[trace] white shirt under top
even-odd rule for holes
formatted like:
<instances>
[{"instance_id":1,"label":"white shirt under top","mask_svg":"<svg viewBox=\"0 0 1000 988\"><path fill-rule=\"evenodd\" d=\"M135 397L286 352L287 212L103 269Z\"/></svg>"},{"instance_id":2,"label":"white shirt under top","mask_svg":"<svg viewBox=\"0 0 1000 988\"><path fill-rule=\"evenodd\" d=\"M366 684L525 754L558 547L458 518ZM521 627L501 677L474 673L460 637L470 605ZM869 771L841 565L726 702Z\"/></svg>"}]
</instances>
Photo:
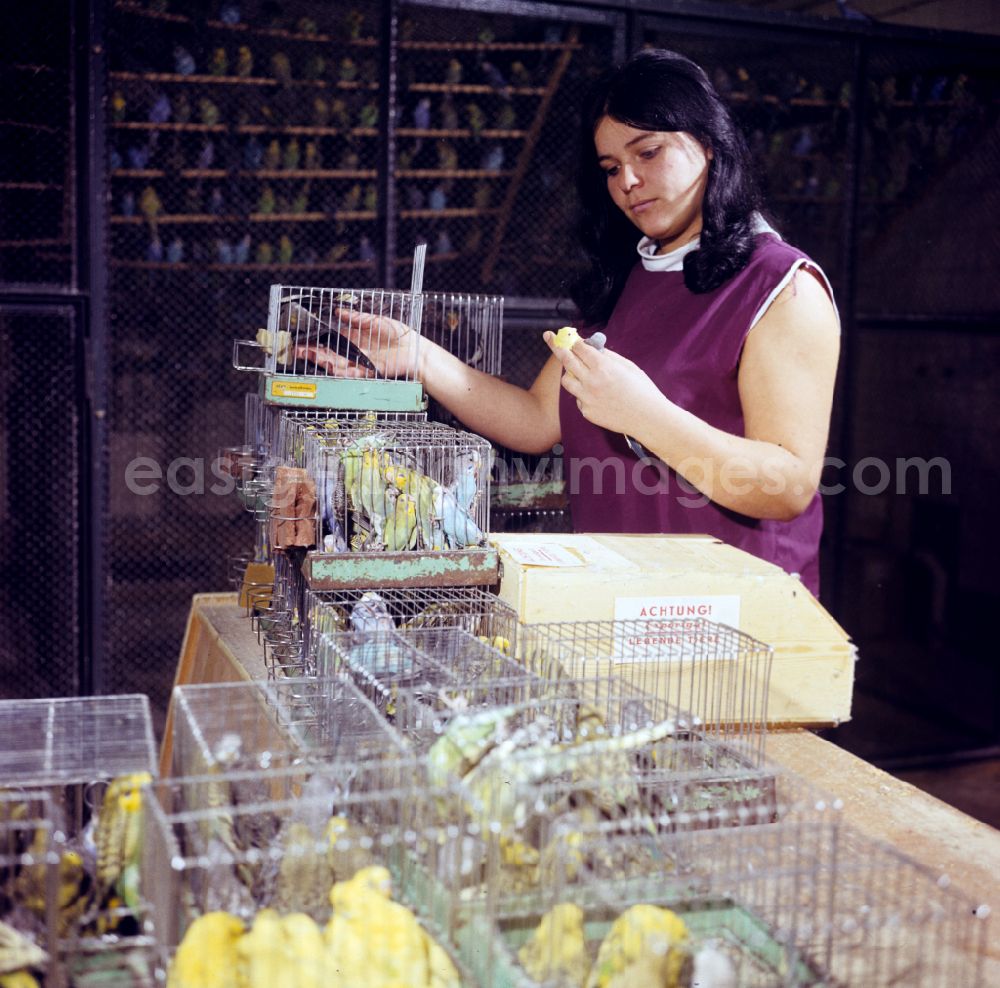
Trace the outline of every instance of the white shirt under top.
<instances>
[{"instance_id":1,"label":"white shirt under top","mask_svg":"<svg viewBox=\"0 0 1000 988\"><path fill-rule=\"evenodd\" d=\"M664 254L657 254L657 241L645 236L636 245L644 270L658 272L682 271L684 258L690 252L698 248L701 238L696 237L687 243ZM774 300L791 280L796 271L801 267L806 266L818 273L833 301L833 292L824 272L816 264L805 259L799 259L791 267L785 276L765 300L755 315L751 323L751 328L757 323ZM780 234L758 213L754 213L753 230L755 234L770 233L781 239Z\"/></svg>"}]
</instances>

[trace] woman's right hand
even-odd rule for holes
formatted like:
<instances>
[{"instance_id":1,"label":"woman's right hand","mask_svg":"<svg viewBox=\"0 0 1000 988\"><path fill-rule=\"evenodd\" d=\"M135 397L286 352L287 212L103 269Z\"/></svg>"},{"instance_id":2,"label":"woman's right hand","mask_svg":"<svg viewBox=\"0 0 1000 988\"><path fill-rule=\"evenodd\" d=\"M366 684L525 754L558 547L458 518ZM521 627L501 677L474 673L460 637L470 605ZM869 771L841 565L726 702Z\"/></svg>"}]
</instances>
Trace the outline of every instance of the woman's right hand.
<instances>
[{"instance_id":1,"label":"woman's right hand","mask_svg":"<svg viewBox=\"0 0 1000 988\"><path fill-rule=\"evenodd\" d=\"M413 380L419 378L418 355L418 334L401 321L372 313L366 313L346 307L336 310L337 326L340 333L366 355L383 377ZM311 360L334 376L363 378L371 376L371 370L350 359L350 355L316 344L304 344L295 348L295 355Z\"/></svg>"}]
</instances>

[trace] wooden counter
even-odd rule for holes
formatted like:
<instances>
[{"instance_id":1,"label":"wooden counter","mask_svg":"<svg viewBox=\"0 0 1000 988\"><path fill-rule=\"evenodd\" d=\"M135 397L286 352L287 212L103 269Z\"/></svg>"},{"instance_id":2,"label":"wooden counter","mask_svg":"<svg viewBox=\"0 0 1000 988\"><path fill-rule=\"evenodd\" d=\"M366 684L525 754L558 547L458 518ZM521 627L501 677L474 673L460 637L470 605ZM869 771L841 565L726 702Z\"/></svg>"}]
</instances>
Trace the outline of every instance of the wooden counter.
<instances>
[{"instance_id":1,"label":"wooden counter","mask_svg":"<svg viewBox=\"0 0 1000 988\"><path fill-rule=\"evenodd\" d=\"M869 837L886 842L935 873L947 876L952 885L977 904L996 909L1000 904L1000 832L801 728L772 732L767 739L767 755L772 762L802 776L843 801L845 822ZM266 677L261 646L235 594L201 594L194 597L175 683L238 681ZM1000 920L989 921L983 985L1000 985ZM170 717L169 713L160 766L170 766Z\"/></svg>"}]
</instances>

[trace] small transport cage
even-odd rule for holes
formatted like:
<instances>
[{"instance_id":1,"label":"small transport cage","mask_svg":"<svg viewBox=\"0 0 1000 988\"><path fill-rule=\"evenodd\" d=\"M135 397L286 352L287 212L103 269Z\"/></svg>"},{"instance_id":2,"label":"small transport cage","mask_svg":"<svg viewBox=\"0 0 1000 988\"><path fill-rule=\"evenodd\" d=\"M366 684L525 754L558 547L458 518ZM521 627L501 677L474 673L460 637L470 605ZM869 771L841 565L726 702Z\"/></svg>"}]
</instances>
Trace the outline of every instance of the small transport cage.
<instances>
[{"instance_id":1,"label":"small transport cage","mask_svg":"<svg viewBox=\"0 0 1000 988\"><path fill-rule=\"evenodd\" d=\"M145 910L138 892L142 791L156 774L157 759L148 697L131 695L0 701L0 854L9 861L0 870L0 922L15 921L34 930L48 955L46 984L83 983L89 979L130 977L133 984L152 984ZM30 830L30 844L18 853Z\"/></svg>"}]
</instances>

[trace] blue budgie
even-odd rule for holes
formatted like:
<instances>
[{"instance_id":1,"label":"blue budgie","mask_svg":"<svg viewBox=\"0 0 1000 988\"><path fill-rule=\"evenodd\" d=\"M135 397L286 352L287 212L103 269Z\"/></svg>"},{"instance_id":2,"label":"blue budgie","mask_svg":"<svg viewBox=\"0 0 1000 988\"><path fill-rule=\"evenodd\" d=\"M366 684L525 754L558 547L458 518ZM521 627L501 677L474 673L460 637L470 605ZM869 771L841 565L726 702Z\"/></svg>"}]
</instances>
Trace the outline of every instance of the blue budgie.
<instances>
[{"instance_id":1,"label":"blue budgie","mask_svg":"<svg viewBox=\"0 0 1000 988\"><path fill-rule=\"evenodd\" d=\"M485 535L451 490L438 486L433 493L434 516L444 533L450 548L464 548L482 544Z\"/></svg>"}]
</instances>

